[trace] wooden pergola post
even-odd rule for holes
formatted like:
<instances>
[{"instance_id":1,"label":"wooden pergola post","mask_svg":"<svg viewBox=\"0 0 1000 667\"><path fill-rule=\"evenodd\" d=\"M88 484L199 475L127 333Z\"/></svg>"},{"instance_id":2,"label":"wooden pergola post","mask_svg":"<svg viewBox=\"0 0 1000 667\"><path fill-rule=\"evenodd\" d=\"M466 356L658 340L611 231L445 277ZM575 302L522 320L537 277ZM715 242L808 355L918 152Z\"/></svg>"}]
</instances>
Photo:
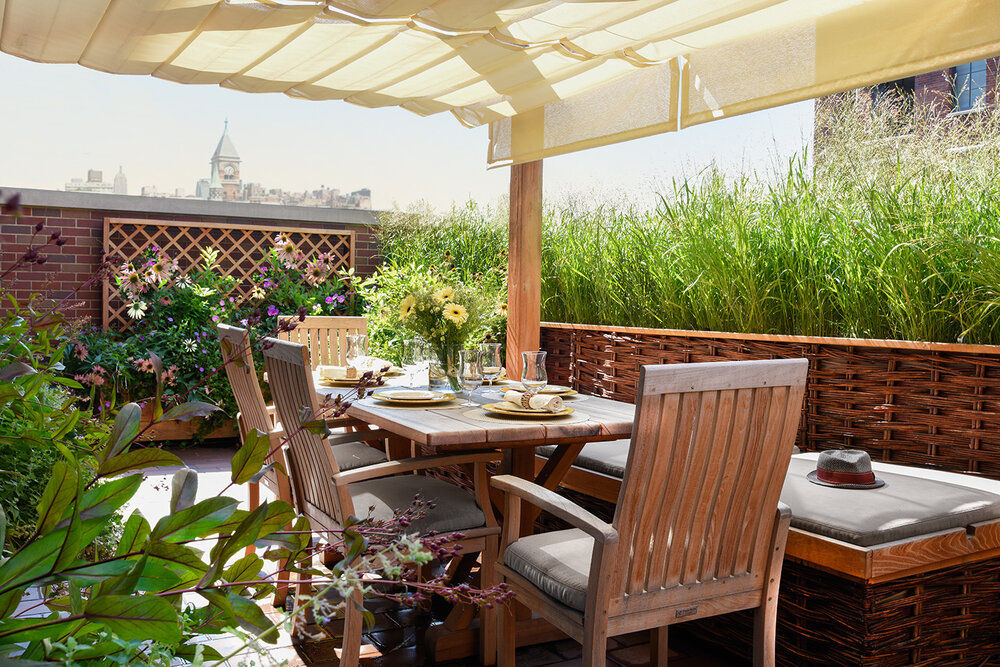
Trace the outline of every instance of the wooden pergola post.
<instances>
[{"instance_id":1,"label":"wooden pergola post","mask_svg":"<svg viewBox=\"0 0 1000 667\"><path fill-rule=\"evenodd\" d=\"M541 257L542 221L542 160L524 163L511 166L510 181L509 252L508 261L508 313L506 365L508 376L515 381L520 379L523 351L539 350L540 344Z\"/></svg>"}]
</instances>

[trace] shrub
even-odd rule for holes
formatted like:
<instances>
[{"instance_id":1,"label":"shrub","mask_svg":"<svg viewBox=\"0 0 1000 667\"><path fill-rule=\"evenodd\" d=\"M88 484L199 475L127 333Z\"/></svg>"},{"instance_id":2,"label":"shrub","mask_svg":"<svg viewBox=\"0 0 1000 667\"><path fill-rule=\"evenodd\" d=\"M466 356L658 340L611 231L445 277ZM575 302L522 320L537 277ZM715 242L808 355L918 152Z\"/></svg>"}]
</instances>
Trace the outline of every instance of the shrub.
<instances>
[{"instance_id":1,"label":"shrub","mask_svg":"<svg viewBox=\"0 0 1000 667\"><path fill-rule=\"evenodd\" d=\"M544 320L623 326L1000 344L1000 183L994 176L1000 152L1000 114L982 113L945 119L930 109L868 103L864 97L833 97L817 104L817 152L812 166L806 153L791 160L783 172L726 179L710 169L699 179L675 183L652 211L609 205L588 211L572 205L546 207L542 244L542 316ZM390 264L432 264L449 250L462 274L493 269L498 276L506 269L506 209L470 204L439 216L420 208L390 214L379 236L385 258Z\"/></svg>"}]
</instances>

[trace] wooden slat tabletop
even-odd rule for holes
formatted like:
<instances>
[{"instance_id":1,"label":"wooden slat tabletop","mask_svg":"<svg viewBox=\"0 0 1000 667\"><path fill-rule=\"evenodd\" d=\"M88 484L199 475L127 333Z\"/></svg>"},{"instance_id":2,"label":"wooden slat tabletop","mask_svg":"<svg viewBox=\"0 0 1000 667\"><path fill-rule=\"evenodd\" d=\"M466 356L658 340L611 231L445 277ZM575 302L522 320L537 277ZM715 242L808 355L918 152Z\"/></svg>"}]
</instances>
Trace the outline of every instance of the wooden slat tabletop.
<instances>
[{"instance_id":1,"label":"wooden slat tabletop","mask_svg":"<svg viewBox=\"0 0 1000 667\"><path fill-rule=\"evenodd\" d=\"M565 402L588 419L580 421L560 422L556 420L541 420L537 423L524 420L513 420L509 423L476 419L463 413L476 408L450 406L420 410L412 408L396 408L377 402L370 398L353 402L348 409L349 415L390 431L435 450L454 451L466 449L505 448L574 442L613 440L630 437L634 418L634 405L597 397L579 395ZM316 382L317 392L322 396L349 393L349 389L322 386ZM481 404L501 400L495 396L487 398L477 394L476 402ZM389 386L403 386L406 379L391 378L385 383Z\"/></svg>"}]
</instances>

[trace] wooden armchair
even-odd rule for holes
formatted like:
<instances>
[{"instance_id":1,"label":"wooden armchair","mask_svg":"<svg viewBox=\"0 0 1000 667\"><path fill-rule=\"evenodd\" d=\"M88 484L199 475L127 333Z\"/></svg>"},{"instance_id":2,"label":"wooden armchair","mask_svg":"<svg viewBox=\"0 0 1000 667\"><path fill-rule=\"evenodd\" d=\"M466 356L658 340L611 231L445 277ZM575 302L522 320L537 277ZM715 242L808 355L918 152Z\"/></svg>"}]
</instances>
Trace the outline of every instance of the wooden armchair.
<instances>
[{"instance_id":1,"label":"wooden armchair","mask_svg":"<svg viewBox=\"0 0 1000 667\"><path fill-rule=\"evenodd\" d=\"M395 510L407 509L416 495L436 505L410 524L411 532L462 533L463 538L452 544L462 547L464 559L473 559L482 553L480 575L483 587L493 586L495 578L493 567L500 531L492 509L488 492L487 463L500 460L499 454L492 452L462 453L387 461L345 471L331 448L321 436L301 427L304 419L320 412L308 363L308 352L304 345L268 338L271 346L264 350L265 362L279 415L288 435L284 449L296 511L309 518L313 530L320 538L340 528L349 515L364 517L371 507L376 520L391 520ZM352 605L347 605L341 664L352 665L359 659L362 637L362 614ZM474 472L474 493L435 477L414 473L447 465L471 465ZM486 665L495 659L495 612L484 609L481 625L481 651Z\"/></svg>"},{"instance_id":2,"label":"wooden armchair","mask_svg":"<svg viewBox=\"0 0 1000 667\"><path fill-rule=\"evenodd\" d=\"M671 624L744 609L755 609L755 665L773 665L778 585L791 512L778 502L800 418L808 361L799 359L644 366L641 370L632 446L613 521L608 524L551 491L511 475L494 477L491 484L505 493L505 521L497 569L520 601L584 645L583 666L604 666L607 637L642 630L655 630L653 664L666 665L666 629ZM574 528L518 538L517 526L523 500L571 524ZM500 613L500 665L513 666L515 643L513 610Z\"/></svg>"},{"instance_id":3,"label":"wooden armchair","mask_svg":"<svg viewBox=\"0 0 1000 667\"><path fill-rule=\"evenodd\" d=\"M278 321L289 321L297 325L293 330L278 334L280 339L301 344L307 347L311 361L311 368L314 369L320 365L346 366L347 336L353 334L367 334L367 321L364 317L344 316L306 316L302 322L295 316L280 316Z\"/></svg>"},{"instance_id":4,"label":"wooden armchair","mask_svg":"<svg viewBox=\"0 0 1000 667\"><path fill-rule=\"evenodd\" d=\"M284 434L275 417L274 407L266 404L258 379L248 330L219 323L217 330L228 380L232 388L239 412L236 417L242 443L248 434L252 428L268 435L274 454L269 455L266 462L273 463ZM291 493L287 477L278 470L272 469L261 480L277 498L291 503ZM260 504L259 484L252 483L249 489L250 508L254 509Z\"/></svg>"}]
</instances>

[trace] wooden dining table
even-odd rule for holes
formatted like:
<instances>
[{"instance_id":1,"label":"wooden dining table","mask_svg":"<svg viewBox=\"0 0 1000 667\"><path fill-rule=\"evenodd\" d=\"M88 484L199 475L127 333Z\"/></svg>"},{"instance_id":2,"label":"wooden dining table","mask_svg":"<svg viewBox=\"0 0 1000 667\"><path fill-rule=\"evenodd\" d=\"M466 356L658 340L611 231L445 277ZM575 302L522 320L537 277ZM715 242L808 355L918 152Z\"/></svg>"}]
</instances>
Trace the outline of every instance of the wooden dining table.
<instances>
[{"instance_id":1,"label":"wooden dining table","mask_svg":"<svg viewBox=\"0 0 1000 667\"><path fill-rule=\"evenodd\" d=\"M451 403L423 408L390 405L369 397L351 402L347 415L380 427L393 434L389 446L389 458L406 458L421 450L430 454L499 449L504 453L504 472L527 479L550 489L556 488L586 443L617 440L631 437L635 411L635 405L599 397L577 394L563 398L566 405L574 409L574 414L567 417L538 418L495 416L478 407L463 406L467 399L463 394ZM501 401L505 385L485 387L471 399L479 405ZM351 395L352 388L323 386L317 377L315 386L321 397L340 395L347 398ZM556 446L544 466L536 475L534 448L546 445ZM386 387L406 387L405 377L384 379ZM526 534L537 516L525 513L522 534Z\"/></svg>"},{"instance_id":2,"label":"wooden dining table","mask_svg":"<svg viewBox=\"0 0 1000 667\"><path fill-rule=\"evenodd\" d=\"M438 454L465 451L500 450L503 454L502 472L532 481L551 490L556 489L586 443L619 440L631 437L635 413L635 405L604 398L580 394L564 397L565 404L573 408L574 414L566 417L537 418L494 416L478 405L500 401L507 385L484 387L472 399L478 407L463 406L465 396L461 395L451 403L424 408L390 405L369 397L351 401L346 414L392 433L388 447L390 459L405 458L419 453ZM467 632L439 636L433 651L436 660L463 659L475 654L475 635ZM548 641L561 635L546 623L529 616L518 620L518 644ZM347 399L352 395L352 388L324 386L316 376L316 389L321 398L340 395ZM525 507L521 515L520 535L530 534L539 513L537 509ZM536 473L535 447L553 445L555 449ZM386 387L407 387L405 378L396 377L384 379Z\"/></svg>"}]
</instances>

